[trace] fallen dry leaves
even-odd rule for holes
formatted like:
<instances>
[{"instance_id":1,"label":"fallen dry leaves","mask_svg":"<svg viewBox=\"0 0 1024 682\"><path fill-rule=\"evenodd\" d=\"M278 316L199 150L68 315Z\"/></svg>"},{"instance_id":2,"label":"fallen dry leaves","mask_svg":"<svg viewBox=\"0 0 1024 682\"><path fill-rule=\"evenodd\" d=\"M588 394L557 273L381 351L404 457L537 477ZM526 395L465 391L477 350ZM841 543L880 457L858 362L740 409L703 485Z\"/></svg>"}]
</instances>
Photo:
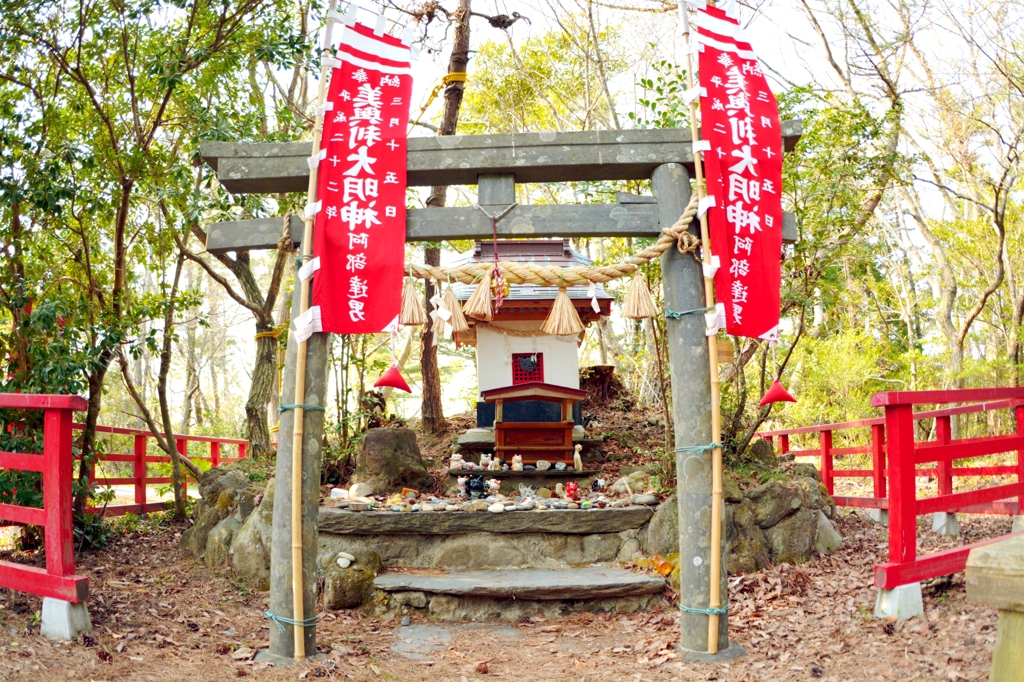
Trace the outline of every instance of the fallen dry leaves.
<instances>
[{"instance_id":1,"label":"fallen dry leaves","mask_svg":"<svg viewBox=\"0 0 1024 682\"><path fill-rule=\"evenodd\" d=\"M256 651L268 645L267 598L227 570L208 570L176 547L178 527L116 539L107 551L81 556L78 570L91 578L90 608L95 630L77 643L56 644L37 636L38 597L0 590L0 680L184 680L195 682L243 677L259 680L326 679L479 682L484 679L527 681L672 680L981 680L986 679L996 632L996 611L966 602L962 573L925 590L926 618L887 623L871 617L875 592L871 584L873 564L886 558L886 532L860 515L843 513L838 520L846 543L841 551L804 566L779 566L730 580L730 632L732 641L747 649L747 657L716 667L683 662L674 647L678 637L678 614L667 602L657 611L632 614L581 614L555 619L530 617L502 625L520 635L514 639L487 631L457 636L423 660L411 660L391 650L404 636L396 622L379 622L358 612L325 613L317 631L322 660L301 668L279 669L251 660ZM966 516L960 524L967 541L1008 532L1009 519ZM959 541L921 531L922 552L953 545Z\"/></svg>"}]
</instances>

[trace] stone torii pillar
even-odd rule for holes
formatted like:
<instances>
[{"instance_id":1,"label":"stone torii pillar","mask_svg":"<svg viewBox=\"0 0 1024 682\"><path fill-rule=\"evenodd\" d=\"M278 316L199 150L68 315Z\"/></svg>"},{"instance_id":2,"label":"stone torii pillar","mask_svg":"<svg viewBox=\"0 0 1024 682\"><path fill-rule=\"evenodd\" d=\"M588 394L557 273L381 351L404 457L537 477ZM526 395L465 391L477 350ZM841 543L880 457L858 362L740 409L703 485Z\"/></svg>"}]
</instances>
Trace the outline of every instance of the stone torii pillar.
<instances>
[{"instance_id":1,"label":"stone torii pillar","mask_svg":"<svg viewBox=\"0 0 1024 682\"><path fill-rule=\"evenodd\" d=\"M677 494L679 527L680 604L703 609L708 603L711 580L720 580L723 603L727 602L727 546L723 515L720 575L710 576L710 543L712 492L712 450L678 452L678 448L707 445L712 442L712 414L709 361L703 310L665 321L672 390L674 440L676 448ZM673 248L663 252L661 259L665 307L675 311L688 311L705 307L704 282L701 265L692 254L682 254ZM713 655L708 654L708 615L682 612L680 620L681 645L684 661L725 661L744 655L740 647L728 643L728 614L719 617L719 652ZM662 224L672 224L682 213L691 196L690 175L681 163L659 165L652 173L652 187Z\"/></svg>"}]
</instances>

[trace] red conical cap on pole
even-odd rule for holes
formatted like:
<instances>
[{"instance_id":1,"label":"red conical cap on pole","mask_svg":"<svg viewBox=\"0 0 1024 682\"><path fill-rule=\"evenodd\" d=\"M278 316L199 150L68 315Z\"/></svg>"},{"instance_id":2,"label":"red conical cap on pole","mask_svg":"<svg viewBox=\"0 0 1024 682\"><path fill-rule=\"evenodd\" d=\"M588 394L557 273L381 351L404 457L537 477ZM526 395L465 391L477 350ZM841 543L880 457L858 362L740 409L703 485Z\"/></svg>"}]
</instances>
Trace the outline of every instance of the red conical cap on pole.
<instances>
[{"instance_id":1,"label":"red conical cap on pole","mask_svg":"<svg viewBox=\"0 0 1024 682\"><path fill-rule=\"evenodd\" d=\"M411 390L397 366L393 365L377 380L373 387L390 387L411 393Z\"/></svg>"},{"instance_id":2,"label":"red conical cap on pole","mask_svg":"<svg viewBox=\"0 0 1024 682\"><path fill-rule=\"evenodd\" d=\"M761 407L771 403L780 402L798 402L782 385L778 380L775 380L763 397L759 404Z\"/></svg>"}]
</instances>

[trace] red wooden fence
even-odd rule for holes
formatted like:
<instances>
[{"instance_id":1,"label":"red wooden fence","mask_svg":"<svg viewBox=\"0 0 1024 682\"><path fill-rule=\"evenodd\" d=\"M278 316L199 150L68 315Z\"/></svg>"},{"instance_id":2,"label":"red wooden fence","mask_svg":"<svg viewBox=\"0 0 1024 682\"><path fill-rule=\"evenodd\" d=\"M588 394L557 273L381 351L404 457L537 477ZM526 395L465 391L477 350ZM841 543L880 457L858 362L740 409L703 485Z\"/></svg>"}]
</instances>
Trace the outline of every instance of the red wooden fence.
<instances>
[{"instance_id":1,"label":"red wooden fence","mask_svg":"<svg viewBox=\"0 0 1024 682\"><path fill-rule=\"evenodd\" d=\"M777 436L781 454L789 453L789 435L818 433L819 449L793 451L792 455L820 457L822 478L830 494L834 494L834 482L837 477L872 478L873 497L835 497L836 505L889 510L889 562L875 566L875 586L887 589L963 570L971 548L1004 539L1008 536L916 557L916 516L941 512L1019 515L1024 499L1024 459L1019 455L1024 448L1024 388L875 393L871 405L885 408L885 417L764 432L758 434L772 443ZM951 416L1006 409L1014 410L1016 426L1013 434L954 440L951 436ZM954 494L953 479L957 477L1016 476L1017 482ZM953 467L953 461L1001 453L1015 453L1017 462L1009 466ZM870 427L870 445L839 448L833 446L834 432ZM835 459L854 454L871 454L871 470L835 469ZM936 418L935 441L916 442L914 421ZM916 477L936 477L938 485L938 496L917 500ZM916 413L912 412L914 404L975 403ZM935 463L935 467L923 468L918 465Z\"/></svg>"},{"instance_id":2,"label":"red wooden fence","mask_svg":"<svg viewBox=\"0 0 1024 682\"><path fill-rule=\"evenodd\" d=\"M147 485L172 483L171 477L148 477L146 464L171 462L169 456L147 456L148 441L154 436L147 430L102 426L97 426L97 433L133 436L133 453L105 453L97 457L98 461L121 462L131 462L133 466L133 477L95 477L95 466L89 479L100 485L134 485L134 504L108 506L102 510L105 516L114 516L129 513L145 513L164 510L170 506L170 502L147 502ZM193 455L188 458L194 460L209 460L214 467L247 457L248 441L241 439L175 434L176 449L179 453L188 456L188 443L193 442L210 444L209 457ZM228 457L221 447L225 445L237 447L237 457ZM74 429L81 430L83 426L75 423ZM184 488L187 478L183 483Z\"/></svg>"},{"instance_id":3,"label":"red wooden fence","mask_svg":"<svg viewBox=\"0 0 1024 682\"><path fill-rule=\"evenodd\" d=\"M44 442L42 454L33 454L0 452L0 467L11 470L39 472L42 476L44 505L42 509L0 503L0 519L21 523L45 527L45 569L0 560L0 586L77 603L86 599L88 592L88 578L74 574L74 554L72 528L72 424L73 412L87 409L87 400L76 396L0 394L0 409L44 409Z\"/></svg>"},{"instance_id":4,"label":"red wooden fence","mask_svg":"<svg viewBox=\"0 0 1024 682\"><path fill-rule=\"evenodd\" d=\"M0 452L0 469L39 472L42 476L43 508L0 503L0 523L37 525L44 528L46 569L0 560L0 586L77 603L86 599L88 594L88 578L74 574L74 553L72 527L72 485L74 477L73 430L83 428L73 423L73 412L87 409L87 400L76 396L56 395L0 394L0 409L44 410L43 452L33 454ZM133 484L136 504L109 506L103 511L108 516L129 513L142 513L165 509L170 502L146 503L147 485L172 482L168 477L150 478L147 473L147 463L170 462L170 456L148 456L147 440L153 436L148 431L100 426L97 432L133 436L134 449L131 454L112 453L99 456L101 461L132 462L134 476L130 477L92 479L102 485ZM248 441L206 436L174 435L178 452L186 455L188 442L210 443L210 463L215 466L246 457ZM237 457L223 457L222 445L237 446ZM208 459L194 456L190 459Z\"/></svg>"}]
</instances>

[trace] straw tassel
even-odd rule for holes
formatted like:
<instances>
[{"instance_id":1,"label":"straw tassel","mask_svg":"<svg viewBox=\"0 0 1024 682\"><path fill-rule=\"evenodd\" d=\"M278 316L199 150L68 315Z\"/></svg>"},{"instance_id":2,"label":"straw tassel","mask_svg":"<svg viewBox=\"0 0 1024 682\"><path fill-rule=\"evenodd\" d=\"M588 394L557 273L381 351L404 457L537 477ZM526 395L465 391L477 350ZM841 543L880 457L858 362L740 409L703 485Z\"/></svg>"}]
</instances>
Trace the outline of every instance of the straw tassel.
<instances>
[{"instance_id":1,"label":"straw tassel","mask_svg":"<svg viewBox=\"0 0 1024 682\"><path fill-rule=\"evenodd\" d=\"M551 310L541 329L546 334L561 336L579 335L585 328L565 288L561 287Z\"/></svg>"},{"instance_id":2,"label":"straw tassel","mask_svg":"<svg viewBox=\"0 0 1024 682\"><path fill-rule=\"evenodd\" d=\"M406 278L402 294L399 321L401 325L410 326L415 326L427 324L428 318L424 306L416 288L412 278Z\"/></svg>"},{"instance_id":3,"label":"straw tassel","mask_svg":"<svg viewBox=\"0 0 1024 682\"><path fill-rule=\"evenodd\" d=\"M491 321L493 316L491 301L491 271L487 271L470 297L466 302L463 308L465 316L484 321Z\"/></svg>"},{"instance_id":4,"label":"straw tassel","mask_svg":"<svg viewBox=\"0 0 1024 682\"><path fill-rule=\"evenodd\" d=\"M451 327L454 333L460 333L468 330L469 326L462 309L460 303L456 297L453 290L449 284L442 299L442 305L452 316L446 321Z\"/></svg>"},{"instance_id":5,"label":"straw tassel","mask_svg":"<svg viewBox=\"0 0 1024 682\"><path fill-rule=\"evenodd\" d=\"M654 317L656 313L656 309L644 275L637 270L632 277L622 309L622 315L629 319L641 319Z\"/></svg>"}]
</instances>

